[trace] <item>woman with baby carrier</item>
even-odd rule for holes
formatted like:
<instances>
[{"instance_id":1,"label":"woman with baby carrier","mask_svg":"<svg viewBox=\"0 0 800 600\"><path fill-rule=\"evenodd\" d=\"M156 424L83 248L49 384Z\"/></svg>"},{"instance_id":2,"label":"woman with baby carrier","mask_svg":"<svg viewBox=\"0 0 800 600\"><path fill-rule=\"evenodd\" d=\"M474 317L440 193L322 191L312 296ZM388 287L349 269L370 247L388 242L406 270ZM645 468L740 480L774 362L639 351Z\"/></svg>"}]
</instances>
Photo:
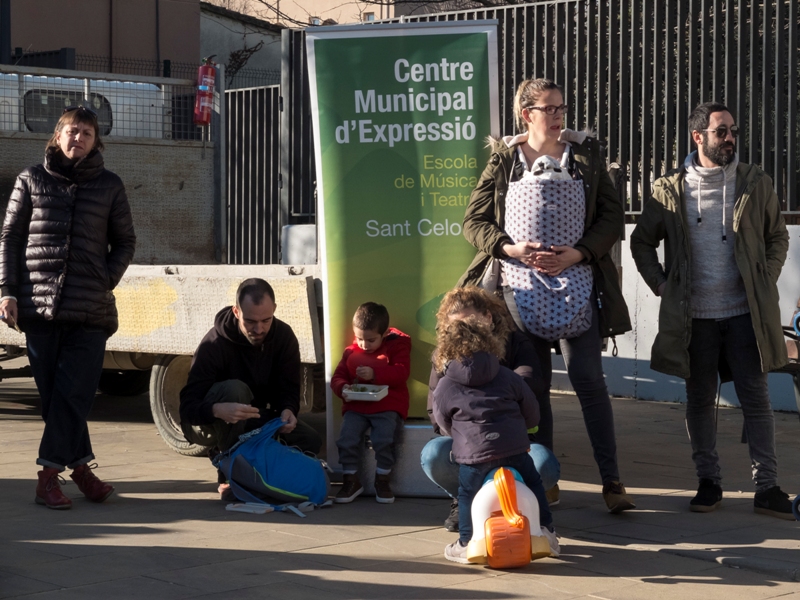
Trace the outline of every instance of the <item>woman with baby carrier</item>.
<instances>
[{"instance_id":1,"label":"woman with baby carrier","mask_svg":"<svg viewBox=\"0 0 800 600\"><path fill-rule=\"evenodd\" d=\"M515 95L514 114L521 133L493 141L489 162L471 196L464 220L464 236L479 252L458 285L475 284L501 293L517 326L527 333L536 348L546 386L538 398L542 416L536 441L553 450L553 418L549 391L552 378L551 348L559 343L571 382L581 404L584 419L603 484L603 497L611 514L636 507L619 478L612 408L604 378L601 358L602 340L631 330L629 313L621 292L617 270L609 254L624 229L624 210L605 168L605 161L598 141L587 134L564 128L564 116L567 111L559 85L548 79L523 80Z\"/></svg>"}]
</instances>

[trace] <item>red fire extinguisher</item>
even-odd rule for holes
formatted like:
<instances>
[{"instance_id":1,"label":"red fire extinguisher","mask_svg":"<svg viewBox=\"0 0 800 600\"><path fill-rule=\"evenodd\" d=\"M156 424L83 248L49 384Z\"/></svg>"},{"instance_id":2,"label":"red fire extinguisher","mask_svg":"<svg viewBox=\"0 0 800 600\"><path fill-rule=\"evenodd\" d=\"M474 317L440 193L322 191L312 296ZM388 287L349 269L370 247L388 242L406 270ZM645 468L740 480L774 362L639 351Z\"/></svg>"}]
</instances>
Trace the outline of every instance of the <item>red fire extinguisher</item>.
<instances>
[{"instance_id":1,"label":"red fire extinguisher","mask_svg":"<svg viewBox=\"0 0 800 600\"><path fill-rule=\"evenodd\" d=\"M214 94L216 71L215 64L211 59L216 55L213 55L203 59L203 63L198 70L196 99L193 118L195 125L202 126L206 126L210 125L214 98Z\"/></svg>"}]
</instances>

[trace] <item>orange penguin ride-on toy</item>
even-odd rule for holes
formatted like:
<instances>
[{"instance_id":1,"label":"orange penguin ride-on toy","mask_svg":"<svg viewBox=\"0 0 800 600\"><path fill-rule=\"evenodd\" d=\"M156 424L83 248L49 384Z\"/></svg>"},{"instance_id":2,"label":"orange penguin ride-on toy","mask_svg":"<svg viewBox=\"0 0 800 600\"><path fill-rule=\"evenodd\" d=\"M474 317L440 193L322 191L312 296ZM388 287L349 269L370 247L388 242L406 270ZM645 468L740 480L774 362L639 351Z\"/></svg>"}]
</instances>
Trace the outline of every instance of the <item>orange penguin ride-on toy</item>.
<instances>
[{"instance_id":1,"label":"orange penguin ride-on toy","mask_svg":"<svg viewBox=\"0 0 800 600\"><path fill-rule=\"evenodd\" d=\"M522 482L522 478L515 469L502 467L487 476L486 481L473 500L471 511L474 533L467 550L467 559L472 563L488 564L491 568L512 568L524 566L532 560L551 556L548 540L542 535L539 523L539 505L532 491Z\"/></svg>"}]
</instances>

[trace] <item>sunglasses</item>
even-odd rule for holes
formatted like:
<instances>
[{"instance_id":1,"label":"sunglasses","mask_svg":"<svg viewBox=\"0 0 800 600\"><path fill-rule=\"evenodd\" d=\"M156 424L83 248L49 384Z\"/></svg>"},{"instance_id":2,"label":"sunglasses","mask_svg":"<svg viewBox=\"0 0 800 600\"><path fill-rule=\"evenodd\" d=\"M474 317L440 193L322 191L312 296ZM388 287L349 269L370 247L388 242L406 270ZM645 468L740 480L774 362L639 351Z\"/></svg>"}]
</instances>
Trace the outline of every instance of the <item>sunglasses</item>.
<instances>
[{"instance_id":1,"label":"sunglasses","mask_svg":"<svg viewBox=\"0 0 800 600\"><path fill-rule=\"evenodd\" d=\"M718 139L725 139L730 131L731 137L737 138L739 134L739 130L738 126L734 125L729 128L726 126L720 126L715 129L711 129L701 130L704 132L715 132Z\"/></svg>"},{"instance_id":2,"label":"sunglasses","mask_svg":"<svg viewBox=\"0 0 800 600\"><path fill-rule=\"evenodd\" d=\"M96 118L98 114L93 110L85 106L79 105L75 105L73 106L69 106L64 108L62 115L72 111L84 111L88 113L92 116Z\"/></svg>"},{"instance_id":3,"label":"sunglasses","mask_svg":"<svg viewBox=\"0 0 800 600\"><path fill-rule=\"evenodd\" d=\"M568 105L564 105L557 106L555 105L539 106L531 106L525 107L529 110L536 110L544 112L548 115L553 115L557 113L555 112L561 111L562 115L568 112Z\"/></svg>"}]
</instances>

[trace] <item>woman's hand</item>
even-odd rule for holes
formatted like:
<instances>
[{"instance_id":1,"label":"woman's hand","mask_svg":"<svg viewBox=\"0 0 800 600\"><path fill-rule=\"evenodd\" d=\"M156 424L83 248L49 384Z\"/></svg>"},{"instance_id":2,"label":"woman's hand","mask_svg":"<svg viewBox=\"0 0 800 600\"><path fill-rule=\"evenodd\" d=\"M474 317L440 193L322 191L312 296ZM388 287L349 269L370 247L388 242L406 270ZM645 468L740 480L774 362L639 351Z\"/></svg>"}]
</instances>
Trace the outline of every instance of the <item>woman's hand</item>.
<instances>
[{"instance_id":1,"label":"woman's hand","mask_svg":"<svg viewBox=\"0 0 800 600\"><path fill-rule=\"evenodd\" d=\"M14 328L17 322L18 311L16 299L6 298L0 302L0 319L4 319L8 327Z\"/></svg>"},{"instance_id":2,"label":"woman's hand","mask_svg":"<svg viewBox=\"0 0 800 600\"><path fill-rule=\"evenodd\" d=\"M507 244L503 245L502 249L505 254L511 258L517 259L529 266L533 266L534 257L538 254L542 252L542 244L538 242L521 241L514 244Z\"/></svg>"},{"instance_id":3,"label":"woman's hand","mask_svg":"<svg viewBox=\"0 0 800 600\"><path fill-rule=\"evenodd\" d=\"M531 266L541 272L551 276L557 276L569 267L581 262L584 258L583 253L573 247L567 246L552 246L548 252L538 252L533 259Z\"/></svg>"}]
</instances>

